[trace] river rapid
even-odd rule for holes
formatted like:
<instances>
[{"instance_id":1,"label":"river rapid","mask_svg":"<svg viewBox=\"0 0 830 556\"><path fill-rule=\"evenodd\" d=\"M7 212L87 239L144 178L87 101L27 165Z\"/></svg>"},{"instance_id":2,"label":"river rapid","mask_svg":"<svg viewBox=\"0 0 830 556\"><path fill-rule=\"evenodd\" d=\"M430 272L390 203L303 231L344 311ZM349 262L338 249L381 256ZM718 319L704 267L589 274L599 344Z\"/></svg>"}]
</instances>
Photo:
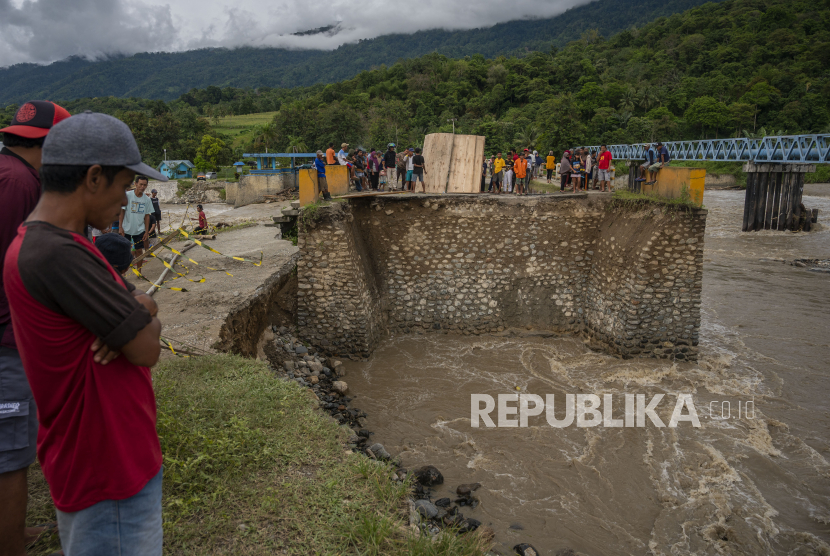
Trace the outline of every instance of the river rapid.
<instances>
[{"instance_id":1,"label":"river rapid","mask_svg":"<svg viewBox=\"0 0 830 556\"><path fill-rule=\"evenodd\" d=\"M431 498L452 497L458 484L479 482L479 507L460 509L495 530L497 552L510 555L516 543L529 542L547 556L567 547L585 555L670 554L830 554L830 326L830 275L791 266L775 259L830 258L830 222L810 233L771 232L740 233L743 191L705 191L704 204L709 210L705 239L700 362L682 363L650 359L623 360L591 350L577 337L420 336L393 337L379 347L368 362L344 361L354 405L367 412L366 428L409 468L431 463L446 477ZM691 394L700 420L699 429L688 422L660 429L647 419L644 427L551 427L543 415L528 418L527 428L471 427L471 394L519 394L555 395L557 419L564 415L565 394L612 394L614 418L623 418L625 394L666 395L655 411L667 425L679 393ZM816 186L805 192L805 206L820 209L819 222L830 217L830 199Z\"/></svg>"}]
</instances>

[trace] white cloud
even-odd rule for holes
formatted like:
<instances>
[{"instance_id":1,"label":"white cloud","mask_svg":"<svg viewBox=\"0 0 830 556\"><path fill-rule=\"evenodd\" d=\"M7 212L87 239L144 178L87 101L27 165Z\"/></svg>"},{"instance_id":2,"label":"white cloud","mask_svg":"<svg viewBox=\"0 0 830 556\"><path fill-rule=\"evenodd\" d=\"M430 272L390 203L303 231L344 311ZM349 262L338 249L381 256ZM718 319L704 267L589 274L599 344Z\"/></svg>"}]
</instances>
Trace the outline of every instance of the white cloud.
<instances>
[{"instance_id":1,"label":"white cloud","mask_svg":"<svg viewBox=\"0 0 830 556\"><path fill-rule=\"evenodd\" d=\"M392 33L409 33L425 29L466 29L490 26L500 22L531 17L550 17L589 0L513 0L507 4L498 0L422 0L412 3L384 0L367 0L358 3L342 0L304 2L293 0L266 2L259 0L182 0L160 5L131 0L0 0L0 66L23 62L49 62L76 55L94 58L108 54L182 50L211 46L262 46L310 49L333 49L345 43ZM333 35L296 36L291 33L328 26L340 22L339 32Z\"/></svg>"}]
</instances>

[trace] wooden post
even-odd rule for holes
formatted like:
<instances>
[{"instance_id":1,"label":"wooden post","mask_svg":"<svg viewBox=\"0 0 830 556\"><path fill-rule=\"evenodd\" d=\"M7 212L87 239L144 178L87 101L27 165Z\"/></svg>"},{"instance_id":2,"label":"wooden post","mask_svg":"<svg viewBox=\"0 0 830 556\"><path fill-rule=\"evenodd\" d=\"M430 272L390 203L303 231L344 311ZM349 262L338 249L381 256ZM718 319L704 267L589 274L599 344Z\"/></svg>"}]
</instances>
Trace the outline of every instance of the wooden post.
<instances>
[{"instance_id":1,"label":"wooden post","mask_svg":"<svg viewBox=\"0 0 830 556\"><path fill-rule=\"evenodd\" d=\"M641 182L636 182L635 180L637 176L637 167L632 165L632 161L628 161L629 166L628 181L628 187L629 191L635 192L639 192L639 183Z\"/></svg>"},{"instance_id":2,"label":"wooden post","mask_svg":"<svg viewBox=\"0 0 830 556\"><path fill-rule=\"evenodd\" d=\"M758 195L758 190L760 178L760 173L754 172L751 174L752 178L752 186L750 190L748 187L749 203L748 210L745 211L746 231L754 231L755 213Z\"/></svg>"},{"instance_id":3,"label":"wooden post","mask_svg":"<svg viewBox=\"0 0 830 556\"><path fill-rule=\"evenodd\" d=\"M787 173L782 173L782 181L777 226L777 230L782 231L786 229L786 225L787 213L789 205L790 180L791 174Z\"/></svg>"},{"instance_id":4,"label":"wooden post","mask_svg":"<svg viewBox=\"0 0 830 556\"><path fill-rule=\"evenodd\" d=\"M801 213L801 206L803 191L804 174L800 172L794 175L793 209L794 214L793 219L793 225L791 229L793 230L797 229L800 221Z\"/></svg>"},{"instance_id":5,"label":"wooden post","mask_svg":"<svg viewBox=\"0 0 830 556\"><path fill-rule=\"evenodd\" d=\"M790 187L787 187L787 216L784 220L784 230L790 230L793 226L793 198L795 190L795 176L791 173L787 171L787 181Z\"/></svg>"},{"instance_id":6,"label":"wooden post","mask_svg":"<svg viewBox=\"0 0 830 556\"><path fill-rule=\"evenodd\" d=\"M745 203L742 230L744 232L749 231L750 215L753 214L752 209L757 173L755 172L747 172L747 185L745 195Z\"/></svg>"},{"instance_id":7,"label":"wooden post","mask_svg":"<svg viewBox=\"0 0 830 556\"><path fill-rule=\"evenodd\" d=\"M767 230L772 229L772 218L774 213L774 209L777 202L776 189L780 182L781 172L771 172L769 175L769 179L767 201L764 213L764 217L763 228Z\"/></svg>"},{"instance_id":8,"label":"wooden post","mask_svg":"<svg viewBox=\"0 0 830 556\"><path fill-rule=\"evenodd\" d=\"M770 211L768 219L769 225L765 228L776 230L777 228L779 211L782 179L783 173L779 172L774 173L775 178L774 187L772 194L771 213Z\"/></svg>"},{"instance_id":9,"label":"wooden post","mask_svg":"<svg viewBox=\"0 0 830 556\"><path fill-rule=\"evenodd\" d=\"M767 171L761 173L759 183L759 197L756 206L755 221L754 230L760 230L764 229L764 218L766 207L769 185L769 181L770 173Z\"/></svg>"}]
</instances>

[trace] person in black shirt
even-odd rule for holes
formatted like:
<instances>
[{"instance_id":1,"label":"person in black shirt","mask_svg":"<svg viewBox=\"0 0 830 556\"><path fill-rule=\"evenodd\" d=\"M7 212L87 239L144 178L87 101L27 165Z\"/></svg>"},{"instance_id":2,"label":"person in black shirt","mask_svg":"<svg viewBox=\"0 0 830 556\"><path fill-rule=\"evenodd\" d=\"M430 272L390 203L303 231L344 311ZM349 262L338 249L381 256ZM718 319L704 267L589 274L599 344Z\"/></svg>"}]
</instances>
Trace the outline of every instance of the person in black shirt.
<instances>
[{"instance_id":1,"label":"person in black shirt","mask_svg":"<svg viewBox=\"0 0 830 556\"><path fill-rule=\"evenodd\" d=\"M151 193L151 201L153 205L155 218L156 222L156 232L161 224L161 218L162 218L160 206L160 201L157 196L157 190L152 188Z\"/></svg>"},{"instance_id":2,"label":"person in black shirt","mask_svg":"<svg viewBox=\"0 0 830 556\"><path fill-rule=\"evenodd\" d=\"M412 179L412 190L414 193L416 186L416 182L420 181L422 185L422 190L425 194L425 188L424 173L426 172L425 167L425 160L421 153L421 149L416 147L412 162L413 166Z\"/></svg>"},{"instance_id":3,"label":"person in black shirt","mask_svg":"<svg viewBox=\"0 0 830 556\"><path fill-rule=\"evenodd\" d=\"M395 181L396 155L394 142L388 145L388 150L384 153L382 161L384 170L386 171L387 183L391 190Z\"/></svg>"},{"instance_id":4,"label":"person in black shirt","mask_svg":"<svg viewBox=\"0 0 830 556\"><path fill-rule=\"evenodd\" d=\"M157 241L158 234L157 233L157 223L155 213L151 213L149 216L150 229L148 234L149 242L149 246L152 247Z\"/></svg>"}]
</instances>

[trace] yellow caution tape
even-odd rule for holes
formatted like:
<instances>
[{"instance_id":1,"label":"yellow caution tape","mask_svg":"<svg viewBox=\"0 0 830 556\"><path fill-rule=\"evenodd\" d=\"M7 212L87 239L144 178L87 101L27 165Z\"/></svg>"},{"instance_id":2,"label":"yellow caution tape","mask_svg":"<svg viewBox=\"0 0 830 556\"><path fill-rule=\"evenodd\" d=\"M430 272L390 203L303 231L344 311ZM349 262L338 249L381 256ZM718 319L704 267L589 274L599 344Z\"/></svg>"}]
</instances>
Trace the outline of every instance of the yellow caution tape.
<instances>
[{"instance_id":1,"label":"yellow caution tape","mask_svg":"<svg viewBox=\"0 0 830 556\"><path fill-rule=\"evenodd\" d=\"M218 255L233 259L238 261L251 263L255 266L261 266L263 256L261 251L261 256L259 262L258 262L240 257L226 255L214 249L209 246L204 244L200 241L194 238L190 240L204 248ZM180 228L179 227L179 231L188 239L190 235L184 229Z\"/></svg>"},{"instance_id":2,"label":"yellow caution tape","mask_svg":"<svg viewBox=\"0 0 830 556\"><path fill-rule=\"evenodd\" d=\"M172 343L167 340L163 338L160 338L160 341L166 345L171 351L175 356L180 357L187 358L191 356L189 355L181 354L177 353L175 349L173 348Z\"/></svg>"},{"instance_id":3,"label":"yellow caution tape","mask_svg":"<svg viewBox=\"0 0 830 556\"><path fill-rule=\"evenodd\" d=\"M182 288L163 286L162 284L178 279L177 277L170 280L168 280L156 286L157 287L161 289L167 289L175 291L184 292L188 292L188 289ZM140 278L154 285L156 285L155 282L146 277L142 274L135 268L131 266L130 269Z\"/></svg>"},{"instance_id":4,"label":"yellow caution tape","mask_svg":"<svg viewBox=\"0 0 830 556\"><path fill-rule=\"evenodd\" d=\"M198 280L194 280L187 278L185 274L180 273L176 271L172 265L163 259L157 256L153 253L149 254L155 258L159 260L164 266L180 277L182 277L189 281L193 283L203 283L207 280L203 277Z\"/></svg>"},{"instance_id":5,"label":"yellow caution tape","mask_svg":"<svg viewBox=\"0 0 830 556\"><path fill-rule=\"evenodd\" d=\"M164 248L168 249L179 256L184 258L197 265L200 265L200 263L188 257L181 252L171 247L165 245ZM216 269L205 265L205 268L215 271L220 271L224 272L229 276L234 277L231 273L220 269Z\"/></svg>"}]
</instances>

